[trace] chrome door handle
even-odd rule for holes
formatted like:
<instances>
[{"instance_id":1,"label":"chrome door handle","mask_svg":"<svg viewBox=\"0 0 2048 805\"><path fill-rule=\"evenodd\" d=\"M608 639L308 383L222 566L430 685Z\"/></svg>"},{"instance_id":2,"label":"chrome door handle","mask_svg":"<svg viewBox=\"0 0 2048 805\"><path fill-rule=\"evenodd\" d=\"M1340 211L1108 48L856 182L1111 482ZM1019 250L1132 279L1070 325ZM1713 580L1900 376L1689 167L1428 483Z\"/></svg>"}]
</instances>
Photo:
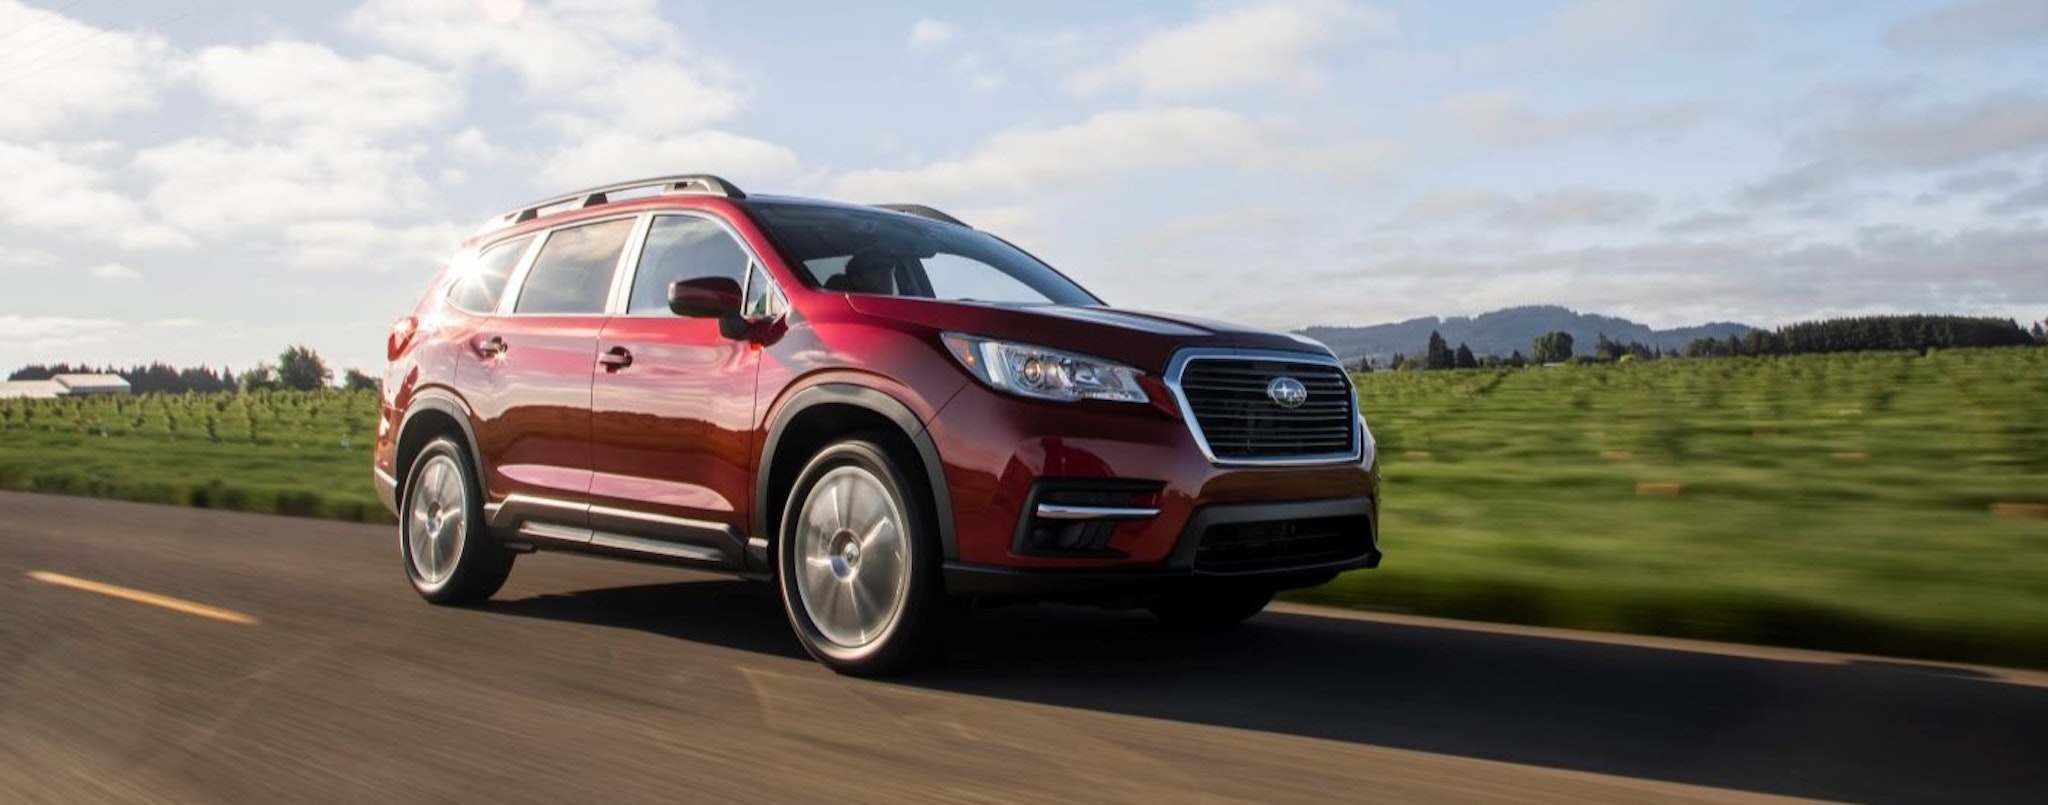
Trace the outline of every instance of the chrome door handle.
<instances>
[{"instance_id":1,"label":"chrome door handle","mask_svg":"<svg viewBox=\"0 0 2048 805\"><path fill-rule=\"evenodd\" d=\"M509 345L500 337L494 336L476 344L476 350L483 357L490 358L499 356L509 351Z\"/></svg>"},{"instance_id":2,"label":"chrome door handle","mask_svg":"<svg viewBox=\"0 0 2048 805\"><path fill-rule=\"evenodd\" d=\"M625 347L615 347L600 355L598 359L599 364L605 367L607 371L615 371L630 366L633 360L630 352Z\"/></svg>"}]
</instances>

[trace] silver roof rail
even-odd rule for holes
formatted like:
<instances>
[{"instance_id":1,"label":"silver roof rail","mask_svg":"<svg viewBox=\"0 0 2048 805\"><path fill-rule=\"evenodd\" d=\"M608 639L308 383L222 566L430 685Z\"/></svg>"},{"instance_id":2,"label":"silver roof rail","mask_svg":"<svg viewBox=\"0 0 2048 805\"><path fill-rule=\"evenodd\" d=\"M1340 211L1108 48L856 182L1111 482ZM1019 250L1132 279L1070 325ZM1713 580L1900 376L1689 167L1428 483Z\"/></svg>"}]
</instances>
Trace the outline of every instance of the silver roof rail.
<instances>
[{"instance_id":1,"label":"silver roof rail","mask_svg":"<svg viewBox=\"0 0 2048 805\"><path fill-rule=\"evenodd\" d=\"M590 188L526 204L490 219L477 234L482 234L531 221L543 215L567 210L588 208L613 202L666 194L692 194L713 195L736 199L745 199L747 195L735 185L720 177L708 174L682 174L629 181ZM614 195L626 195L628 198L614 199Z\"/></svg>"},{"instance_id":2,"label":"silver roof rail","mask_svg":"<svg viewBox=\"0 0 2048 805\"><path fill-rule=\"evenodd\" d=\"M879 208L952 224L968 228L973 228L964 222L948 214L927 205L910 203L890 203L873 205Z\"/></svg>"}]
</instances>

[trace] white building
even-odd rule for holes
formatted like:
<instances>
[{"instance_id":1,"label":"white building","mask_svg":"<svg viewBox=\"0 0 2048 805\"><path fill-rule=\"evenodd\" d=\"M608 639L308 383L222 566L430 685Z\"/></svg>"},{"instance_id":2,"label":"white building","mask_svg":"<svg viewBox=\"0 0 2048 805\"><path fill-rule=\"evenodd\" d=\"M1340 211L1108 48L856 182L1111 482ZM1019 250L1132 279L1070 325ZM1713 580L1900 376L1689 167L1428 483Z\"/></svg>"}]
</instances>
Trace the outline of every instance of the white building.
<instances>
[{"instance_id":1,"label":"white building","mask_svg":"<svg viewBox=\"0 0 2048 805\"><path fill-rule=\"evenodd\" d=\"M47 380L25 380L0 382L0 399L52 399L60 397L118 394L128 394L131 390L130 384L118 375L106 374L62 374Z\"/></svg>"}]
</instances>

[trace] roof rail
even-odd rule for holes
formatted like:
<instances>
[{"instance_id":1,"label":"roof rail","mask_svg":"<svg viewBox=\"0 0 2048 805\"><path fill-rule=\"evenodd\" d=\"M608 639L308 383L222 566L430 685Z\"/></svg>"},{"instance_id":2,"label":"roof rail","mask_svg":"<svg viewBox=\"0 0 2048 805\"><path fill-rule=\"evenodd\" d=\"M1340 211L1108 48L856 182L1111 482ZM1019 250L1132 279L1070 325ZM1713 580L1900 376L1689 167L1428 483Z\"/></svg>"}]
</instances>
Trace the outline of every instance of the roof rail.
<instances>
[{"instance_id":1,"label":"roof rail","mask_svg":"<svg viewBox=\"0 0 2048 805\"><path fill-rule=\"evenodd\" d=\"M874 206L881 208L969 228L973 228L961 220L927 205L902 203L904 204L879 204Z\"/></svg>"},{"instance_id":2,"label":"roof rail","mask_svg":"<svg viewBox=\"0 0 2048 805\"><path fill-rule=\"evenodd\" d=\"M590 188L526 204L489 220L481 231L488 232L533 220L545 212L549 214L569 209L581 209L611 203L613 195L630 193L629 199L657 195L682 193L712 195L742 200L747 196L734 184L718 176L707 174L683 174L635 180Z\"/></svg>"}]
</instances>

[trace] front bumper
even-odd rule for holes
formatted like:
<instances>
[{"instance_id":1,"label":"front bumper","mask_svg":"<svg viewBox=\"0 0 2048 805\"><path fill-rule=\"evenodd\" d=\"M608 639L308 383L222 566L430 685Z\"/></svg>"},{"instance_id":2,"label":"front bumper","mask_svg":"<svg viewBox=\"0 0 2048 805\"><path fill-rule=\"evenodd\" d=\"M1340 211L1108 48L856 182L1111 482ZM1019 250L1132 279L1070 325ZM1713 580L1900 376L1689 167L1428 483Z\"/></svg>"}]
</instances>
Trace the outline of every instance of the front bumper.
<instances>
[{"instance_id":1,"label":"front bumper","mask_svg":"<svg viewBox=\"0 0 2048 805\"><path fill-rule=\"evenodd\" d=\"M1208 584L1240 584L1282 589L1312 586L1329 581L1342 571L1378 566L1382 556L1377 546L1378 511L1375 497L1361 497L1302 501L1205 505L1193 511L1166 561L1152 567L1076 568L1033 568L950 561L942 569L947 590L953 596L983 598L1074 598L1149 594L1180 586ZM1358 524L1364 533L1353 533L1352 550L1308 556L1300 562L1289 562L1284 555L1245 570L1203 561L1204 540L1223 527L1266 526L1276 528L1295 523L1326 522L1335 520Z\"/></svg>"}]
</instances>

